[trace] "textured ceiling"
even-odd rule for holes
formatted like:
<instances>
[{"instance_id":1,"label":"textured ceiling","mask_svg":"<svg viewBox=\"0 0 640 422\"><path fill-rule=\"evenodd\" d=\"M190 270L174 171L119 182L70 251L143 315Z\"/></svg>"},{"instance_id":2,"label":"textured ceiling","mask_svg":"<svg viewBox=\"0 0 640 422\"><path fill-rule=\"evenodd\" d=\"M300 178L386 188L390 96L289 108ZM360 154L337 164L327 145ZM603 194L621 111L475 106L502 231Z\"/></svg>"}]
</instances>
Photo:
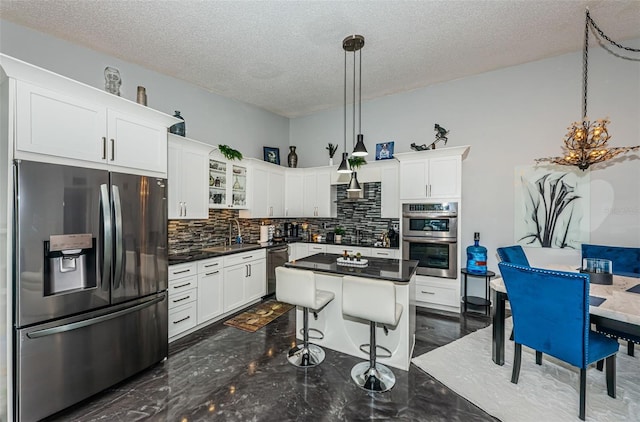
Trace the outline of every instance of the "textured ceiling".
<instances>
[{"instance_id":1,"label":"textured ceiling","mask_svg":"<svg viewBox=\"0 0 640 422\"><path fill-rule=\"evenodd\" d=\"M195 84L217 94L249 103L287 117L294 117L342 105L344 54L341 41L349 34L362 34L366 40L362 53L363 69L362 96L364 100L414 89L495 69L580 50L583 44L584 12L588 4L593 19L615 41L640 38L640 1L523 0L323 1L140 1L0 0L0 18L5 19Z\"/></svg>"}]
</instances>

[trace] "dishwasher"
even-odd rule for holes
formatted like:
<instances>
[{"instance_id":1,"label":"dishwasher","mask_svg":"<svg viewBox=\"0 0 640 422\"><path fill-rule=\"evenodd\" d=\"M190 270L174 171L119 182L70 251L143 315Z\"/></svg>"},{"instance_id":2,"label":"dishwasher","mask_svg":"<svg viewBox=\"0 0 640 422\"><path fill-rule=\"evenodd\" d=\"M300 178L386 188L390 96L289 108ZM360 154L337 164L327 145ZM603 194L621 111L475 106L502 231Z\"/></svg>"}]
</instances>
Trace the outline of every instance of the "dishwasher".
<instances>
[{"instance_id":1,"label":"dishwasher","mask_svg":"<svg viewBox=\"0 0 640 422\"><path fill-rule=\"evenodd\" d=\"M276 246L267 249L267 274L266 297L271 296L276 293L276 280L275 267L282 266L288 261L288 244L283 244Z\"/></svg>"}]
</instances>

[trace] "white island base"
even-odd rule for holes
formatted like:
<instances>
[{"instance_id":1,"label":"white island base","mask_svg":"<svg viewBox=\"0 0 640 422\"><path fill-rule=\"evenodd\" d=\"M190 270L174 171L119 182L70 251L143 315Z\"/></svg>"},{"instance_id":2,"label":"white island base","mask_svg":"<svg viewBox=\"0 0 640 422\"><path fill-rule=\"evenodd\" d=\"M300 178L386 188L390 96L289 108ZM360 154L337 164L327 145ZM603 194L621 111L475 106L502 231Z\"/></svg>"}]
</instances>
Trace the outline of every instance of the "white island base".
<instances>
[{"instance_id":1,"label":"white island base","mask_svg":"<svg viewBox=\"0 0 640 422\"><path fill-rule=\"evenodd\" d=\"M309 312L309 327L321 331L324 335L323 339L310 339L311 343L360 358L368 361L369 355L360 350L360 345L370 343L370 325L369 321L342 315L342 276L316 272L316 289L334 292L335 298L317 314L317 320ZM388 358L377 356L377 362L392 367L408 371L415 343L415 274L409 282L394 282L380 279L380 283L395 283L396 302L402 305L403 311L397 327L386 326L389 333L385 333L382 326L378 325L376 329L376 339L378 346L382 346L391 351L392 356ZM297 307L296 323L297 329L297 338L302 342L303 313L301 307ZM316 332L310 331L310 337L317 336ZM384 354L383 350L378 349L378 354Z\"/></svg>"}]
</instances>

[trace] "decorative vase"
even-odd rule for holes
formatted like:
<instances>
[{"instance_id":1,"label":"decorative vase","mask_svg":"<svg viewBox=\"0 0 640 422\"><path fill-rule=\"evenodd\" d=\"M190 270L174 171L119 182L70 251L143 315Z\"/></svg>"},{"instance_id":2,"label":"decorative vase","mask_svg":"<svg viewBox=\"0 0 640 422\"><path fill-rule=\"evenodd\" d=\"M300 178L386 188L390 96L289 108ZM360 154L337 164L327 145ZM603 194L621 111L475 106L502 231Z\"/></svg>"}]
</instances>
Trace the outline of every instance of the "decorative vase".
<instances>
[{"instance_id":1,"label":"decorative vase","mask_svg":"<svg viewBox=\"0 0 640 422\"><path fill-rule=\"evenodd\" d=\"M297 167L298 157L296 151L296 146L290 146L290 151L287 158L289 168L295 168Z\"/></svg>"},{"instance_id":2,"label":"decorative vase","mask_svg":"<svg viewBox=\"0 0 640 422\"><path fill-rule=\"evenodd\" d=\"M334 242L337 243L341 243L342 237L343 236L339 234L335 234L334 238Z\"/></svg>"},{"instance_id":3,"label":"decorative vase","mask_svg":"<svg viewBox=\"0 0 640 422\"><path fill-rule=\"evenodd\" d=\"M333 166L334 164L333 159L331 156L329 159L329 166Z\"/></svg>"},{"instance_id":4,"label":"decorative vase","mask_svg":"<svg viewBox=\"0 0 640 422\"><path fill-rule=\"evenodd\" d=\"M180 111L175 111L174 117L175 117L182 120L182 122L177 123L171 126L169 130L170 130L170 133L184 137L186 134L186 128L185 124L184 119L180 114Z\"/></svg>"}]
</instances>

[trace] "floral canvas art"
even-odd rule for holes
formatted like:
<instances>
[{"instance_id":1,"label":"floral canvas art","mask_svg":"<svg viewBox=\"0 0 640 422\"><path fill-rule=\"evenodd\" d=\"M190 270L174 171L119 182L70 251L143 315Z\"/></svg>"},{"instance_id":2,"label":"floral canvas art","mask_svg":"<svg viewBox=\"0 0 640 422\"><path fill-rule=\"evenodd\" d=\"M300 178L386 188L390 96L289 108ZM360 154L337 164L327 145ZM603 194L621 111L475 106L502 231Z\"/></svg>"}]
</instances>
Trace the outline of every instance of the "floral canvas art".
<instances>
[{"instance_id":1,"label":"floral canvas art","mask_svg":"<svg viewBox=\"0 0 640 422\"><path fill-rule=\"evenodd\" d=\"M523 246L553 248L566 248L579 249L581 244L589 240L589 211L590 207L589 190L589 173L578 170L569 170L565 167L557 166L546 166L540 167L522 166L515 169L515 221L514 228L515 242Z\"/></svg>"}]
</instances>

